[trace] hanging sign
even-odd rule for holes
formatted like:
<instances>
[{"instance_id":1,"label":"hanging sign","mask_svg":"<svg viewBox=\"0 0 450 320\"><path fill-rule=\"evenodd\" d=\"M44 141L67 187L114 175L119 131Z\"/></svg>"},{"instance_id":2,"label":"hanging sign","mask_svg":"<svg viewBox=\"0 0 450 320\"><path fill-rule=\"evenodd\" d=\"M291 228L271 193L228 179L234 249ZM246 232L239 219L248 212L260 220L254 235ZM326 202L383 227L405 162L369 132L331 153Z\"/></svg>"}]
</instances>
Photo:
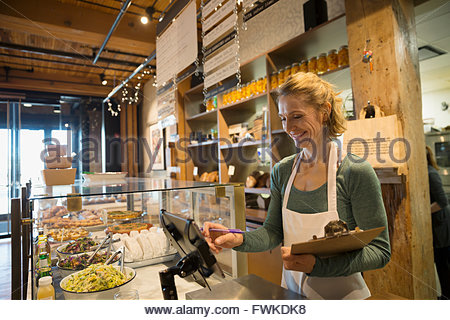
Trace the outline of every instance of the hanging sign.
<instances>
[{"instance_id":1,"label":"hanging sign","mask_svg":"<svg viewBox=\"0 0 450 320\"><path fill-rule=\"evenodd\" d=\"M260 1L256 4L254 5L252 10L244 14L243 21L246 22L260 13L279 1L280 0L267 0L265 1ZM251 5L252 4L248 5L251 6ZM246 9L245 5L244 6Z\"/></svg>"},{"instance_id":2,"label":"hanging sign","mask_svg":"<svg viewBox=\"0 0 450 320\"><path fill-rule=\"evenodd\" d=\"M218 7L224 0L211 0L203 7L202 14L203 17L206 17Z\"/></svg>"},{"instance_id":3,"label":"hanging sign","mask_svg":"<svg viewBox=\"0 0 450 320\"><path fill-rule=\"evenodd\" d=\"M225 17L231 12L232 12L235 7L235 1L231 0L229 0L226 4L222 6L213 14L203 22L202 27L202 32L206 32L210 29L221 20Z\"/></svg>"},{"instance_id":4,"label":"hanging sign","mask_svg":"<svg viewBox=\"0 0 450 320\"><path fill-rule=\"evenodd\" d=\"M175 112L176 102L176 96L175 89L172 89L168 91L157 97L157 110L158 120L160 120L174 113Z\"/></svg>"},{"instance_id":5,"label":"hanging sign","mask_svg":"<svg viewBox=\"0 0 450 320\"><path fill-rule=\"evenodd\" d=\"M204 57L206 58L214 52L219 49L223 46L228 43L232 40L237 36L237 32L235 31L233 31L227 35L219 41L209 48L204 52Z\"/></svg>"},{"instance_id":6,"label":"hanging sign","mask_svg":"<svg viewBox=\"0 0 450 320\"><path fill-rule=\"evenodd\" d=\"M236 17L235 15L231 15L227 18L215 28L210 32L203 37L203 46L206 47L213 43L216 40L225 33L234 27L236 22Z\"/></svg>"},{"instance_id":7,"label":"hanging sign","mask_svg":"<svg viewBox=\"0 0 450 320\"><path fill-rule=\"evenodd\" d=\"M157 87L162 86L184 69L194 62L197 58L198 53L197 38L196 11L196 2L192 1L166 30L156 39Z\"/></svg>"},{"instance_id":8,"label":"hanging sign","mask_svg":"<svg viewBox=\"0 0 450 320\"><path fill-rule=\"evenodd\" d=\"M235 61L231 61L228 65L226 65L213 73L211 75L207 75L204 80L204 85L205 89L210 87L215 84L231 76L236 73L236 72L239 68L239 62Z\"/></svg>"},{"instance_id":9,"label":"hanging sign","mask_svg":"<svg viewBox=\"0 0 450 320\"><path fill-rule=\"evenodd\" d=\"M239 48L238 44L234 43L213 56L212 58L208 58L205 62L204 67L204 72L207 74L212 70L232 59L235 59L235 57L238 53Z\"/></svg>"}]
</instances>

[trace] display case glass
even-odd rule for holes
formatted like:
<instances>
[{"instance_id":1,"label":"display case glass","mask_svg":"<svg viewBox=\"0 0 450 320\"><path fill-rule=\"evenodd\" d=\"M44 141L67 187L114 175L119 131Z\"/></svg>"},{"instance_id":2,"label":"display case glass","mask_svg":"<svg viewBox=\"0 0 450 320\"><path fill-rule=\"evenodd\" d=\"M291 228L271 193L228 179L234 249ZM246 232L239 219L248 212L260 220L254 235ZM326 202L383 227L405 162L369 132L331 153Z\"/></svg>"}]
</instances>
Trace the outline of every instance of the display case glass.
<instances>
[{"instance_id":1,"label":"display case glass","mask_svg":"<svg viewBox=\"0 0 450 320\"><path fill-rule=\"evenodd\" d=\"M155 265L176 263L180 257L170 244L160 228L159 214L162 208L181 217L192 219L201 227L205 221L218 222L230 228L239 228L245 231L245 218L244 187L238 184L217 184L202 182L192 182L167 179L126 178L117 180L88 182L79 182L69 186L44 186L31 188L29 199L33 222L32 227L32 283L31 298L36 298L41 269L42 251L51 251L52 270L57 299L65 298L58 284L67 273L58 263L68 256L65 244L80 238L89 237L98 243L110 232L114 241L109 249L113 251L121 246L125 247L125 267L136 269L138 274L147 274L140 271ZM230 250L224 250L215 257L224 271L229 277L237 277L246 273L246 256ZM39 230L47 236L50 249L44 250L38 246ZM159 278L150 275L147 279L140 277L141 287L146 280L148 286L159 286Z\"/></svg>"}]
</instances>

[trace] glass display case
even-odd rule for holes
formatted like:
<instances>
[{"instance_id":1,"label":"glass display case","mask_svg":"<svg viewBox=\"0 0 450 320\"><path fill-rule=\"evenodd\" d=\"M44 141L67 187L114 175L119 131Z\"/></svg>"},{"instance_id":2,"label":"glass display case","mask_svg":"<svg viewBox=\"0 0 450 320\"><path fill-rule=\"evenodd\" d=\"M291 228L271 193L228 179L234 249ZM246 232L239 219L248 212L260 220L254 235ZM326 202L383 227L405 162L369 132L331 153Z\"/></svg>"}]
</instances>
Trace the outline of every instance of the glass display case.
<instances>
[{"instance_id":1,"label":"glass display case","mask_svg":"<svg viewBox=\"0 0 450 320\"><path fill-rule=\"evenodd\" d=\"M42 252L51 251L47 261L52 264L51 271L57 299L64 298L59 283L66 274L58 262L68 257L66 244L87 236L98 245L107 234L111 233L112 245L103 249L112 252L120 247L125 247L124 266L135 269L139 275L146 273L146 268L164 263L176 263L180 257L171 245L160 228L159 216L161 208L183 218L193 219L200 227L206 221L218 222L230 228L239 228L245 231L245 218L244 187L238 184L215 184L203 182L192 182L167 179L127 178L121 180L81 182L68 186L50 186L23 188L22 202L14 198L12 202L14 225L22 227L22 238L13 235L13 247L19 240L24 252L29 252L31 257L30 274L31 283L28 287L28 298L36 299L38 279L41 275L43 258ZM246 255L230 250L223 250L216 258L224 272L230 277L236 278L247 273ZM12 267L12 272L22 270L22 292L26 290L26 273L28 261L23 256L21 268ZM148 279L140 278L141 282L148 281L148 286L159 285L159 279L149 275ZM38 242L47 237L47 248ZM17 280L11 291L18 290ZM29 232L29 238L23 235Z\"/></svg>"}]
</instances>

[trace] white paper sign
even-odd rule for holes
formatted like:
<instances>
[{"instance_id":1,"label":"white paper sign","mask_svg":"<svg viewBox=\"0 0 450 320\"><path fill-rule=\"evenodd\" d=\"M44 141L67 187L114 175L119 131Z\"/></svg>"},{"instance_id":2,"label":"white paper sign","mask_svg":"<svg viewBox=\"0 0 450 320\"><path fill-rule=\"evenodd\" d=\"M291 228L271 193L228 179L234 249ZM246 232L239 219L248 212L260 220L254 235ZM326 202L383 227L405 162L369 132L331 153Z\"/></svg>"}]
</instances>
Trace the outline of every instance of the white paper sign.
<instances>
[{"instance_id":1,"label":"white paper sign","mask_svg":"<svg viewBox=\"0 0 450 320\"><path fill-rule=\"evenodd\" d=\"M204 80L204 84L205 88L207 88L227 78L236 73L239 68L239 63L235 61L232 61L231 63L221 68L215 72L210 75L207 75Z\"/></svg>"},{"instance_id":2,"label":"white paper sign","mask_svg":"<svg viewBox=\"0 0 450 320\"><path fill-rule=\"evenodd\" d=\"M228 174L229 176L233 176L235 172L235 167L232 165L229 166Z\"/></svg>"},{"instance_id":3,"label":"white paper sign","mask_svg":"<svg viewBox=\"0 0 450 320\"><path fill-rule=\"evenodd\" d=\"M157 86L161 86L195 61L198 55L197 38L196 11L196 4L193 0L176 19L161 35L156 41Z\"/></svg>"},{"instance_id":4,"label":"white paper sign","mask_svg":"<svg viewBox=\"0 0 450 320\"><path fill-rule=\"evenodd\" d=\"M230 0L218 10L216 12L203 22L202 27L203 32L206 32L227 15L235 8L235 0Z\"/></svg>"},{"instance_id":5,"label":"white paper sign","mask_svg":"<svg viewBox=\"0 0 450 320\"><path fill-rule=\"evenodd\" d=\"M211 44L221 36L234 27L236 20L236 15L233 14L227 18L220 24L210 32L203 37L203 46L206 47Z\"/></svg>"},{"instance_id":6,"label":"white paper sign","mask_svg":"<svg viewBox=\"0 0 450 320\"><path fill-rule=\"evenodd\" d=\"M207 73L212 70L223 64L231 59L235 59L239 49L238 44L233 44L221 51L215 55L211 58L208 57L208 60L205 62L204 67L204 72Z\"/></svg>"},{"instance_id":7,"label":"white paper sign","mask_svg":"<svg viewBox=\"0 0 450 320\"><path fill-rule=\"evenodd\" d=\"M220 3L227 0L211 0L204 6L202 11L202 15L205 19Z\"/></svg>"},{"instance_id":8,"label":"white paper sign","mask_svg":"<svg viewBox=\"0 0 450 320\"><path fill-rule=\"evenodd\" d=\"M194 167L193 171L193 175L196 176L198 175L198 167Z\"/></svg>"}]
</instances>

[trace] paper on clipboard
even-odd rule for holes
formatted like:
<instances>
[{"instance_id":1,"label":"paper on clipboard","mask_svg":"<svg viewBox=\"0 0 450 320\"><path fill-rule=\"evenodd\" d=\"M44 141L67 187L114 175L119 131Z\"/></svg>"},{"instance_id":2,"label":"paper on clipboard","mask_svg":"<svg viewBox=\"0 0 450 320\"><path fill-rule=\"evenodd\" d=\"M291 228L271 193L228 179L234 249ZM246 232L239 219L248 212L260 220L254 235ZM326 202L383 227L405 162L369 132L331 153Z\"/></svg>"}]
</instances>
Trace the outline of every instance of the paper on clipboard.
<instances>
[{"instance_id":1,"label":"paper on clipboard","mask_svg":"<svg viewBox=\"0 0 450 320\"><path fill-rule=\"evenodd\" d=\"M324 238L298 243L291 244L291 254L313 254L319 256L328 256L360 249L368 244L386 228L384 227L377 228L356 232L351 230L350 234L340 236L332 238Z\"/></svg>"}]
</instances>

